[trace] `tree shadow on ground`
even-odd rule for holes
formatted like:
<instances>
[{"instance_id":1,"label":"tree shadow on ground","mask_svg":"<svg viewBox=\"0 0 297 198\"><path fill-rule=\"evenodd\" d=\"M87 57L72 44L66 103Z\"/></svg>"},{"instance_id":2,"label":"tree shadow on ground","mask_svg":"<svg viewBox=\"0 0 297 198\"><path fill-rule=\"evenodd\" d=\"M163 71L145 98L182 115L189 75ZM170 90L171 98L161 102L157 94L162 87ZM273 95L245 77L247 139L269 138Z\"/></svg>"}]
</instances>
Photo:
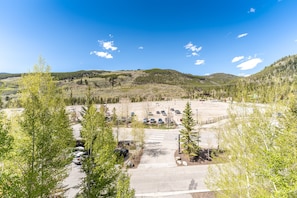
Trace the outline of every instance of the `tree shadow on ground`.
<instances>
[{"instance_id":1,"label":"tree shadow on ground","mask_svg":"<svg viewBox=\"0 0 297 198\"><path fill-rule=\"evenodd\" d=\"M162 155L166 155L167 153L167 152L160 148L151 148L149 149L145 149L144 151L148 156L153 157L158 157Z\"/></svg>"},{"instance_id":2,"label":"tree shadow on ground","mask_svg":"<svg viewBox=\"0 0 297 198\"><path fill-rule=\"evenodd\" d=\"M197 181L196 183L194 179L192 179L190 184L189 185L189 190L196 190L198 185Z\"/></svg>"},{"instance_id":3,"label":"tree shadow on ground","mask_svg":"<svg viewBox=\"0 0 297 198\"><path fill-rule=\"evenodd\" d=\"M145 143L150 146L146 146L145 150L144 148L144 154L145 152L148 156L153 157L159 157L161 155L165 155L168 153L162 148L160 148L160 142L151 142L149 143Z\"/></svg>"}]
</instances>

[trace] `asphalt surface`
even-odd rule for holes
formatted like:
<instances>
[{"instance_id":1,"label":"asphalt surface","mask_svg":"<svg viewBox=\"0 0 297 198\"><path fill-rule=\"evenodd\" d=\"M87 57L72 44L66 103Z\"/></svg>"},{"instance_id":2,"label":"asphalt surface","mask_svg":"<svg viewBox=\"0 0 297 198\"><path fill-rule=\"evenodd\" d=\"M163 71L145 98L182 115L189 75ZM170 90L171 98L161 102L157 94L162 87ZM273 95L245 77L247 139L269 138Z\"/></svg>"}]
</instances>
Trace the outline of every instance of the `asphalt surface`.
<instances>
[{"instance_id":1,"label":"asphalt surface","mask_svg":"<svg viewBox=\"0 0 297 198\"><path fill-rule=\"evenodd\" d=\"M207 173L208 165L190 166L177 166L175 161L174 154L178 147L178 135L181 128L175 129L145 129L145 148L138 168L134 169L129 169L129 173L131 177L131 187L135 189L136 197L170 197L174 198L185 197L183 198L191 197L191 193L208 191L204 183L204 179ZM74 198L76 194L80 191L80 184L85 175L82 171L80 166L73 163L68 166L69 176L64 180L63 185L67 190L65 196L69 198ZM215 147L217 144L216 134L215 130L218 123L205 126L200 130L201 140L200 144L207 146L209 145ZM131 141L131 128L119 128L119 138L122 140L126 139ZM78 124L72 126L74 135L78 138L81 126Z\"/></svg>"},{"instance_id":2,"label":"asphalt surface","mask_svg":"<svg viewBox=\"0 0 297 198\"><path fill-rule=\"evenodd\" d=\"M74 198L80 191L81 190L80 185L82 181L85 176L85 174L82 170L81 165L77 165L73 163L70 163L67 168L69 176L63 181L62 186L66 189L65 196L65 197L70 198ZM72 126L74 138L80 138L80 134L81 126L80 124L77 124Z\"/></svg>"},{"instance_id":3,"label":"asphalt surface","mask_svg":"<svg viewBox=\"0 0 297 198\"><path fill-rule=\"evenodd\" d=\"M178 139L177 139L180 129L167 130L153 129L148 129L144 131L146 135L145 142L146 142L144 152L139 165L137 169L129 169L131 187L135 189L136 197L172 197L176 198L181 197L192 197L190 193L203 192L209 191L204 183L205 176L207 175L208 165L190 166L177 166L174 156L175 151L178 149ZM217 142L214 129L211 126L201 129L201 144L207 146L209 145L214 147L217 146Z\"/></svg>"},{"instance_id":4,"label":"asphalt surface","mask_svg":"<svg viewBox=\"0 0 297 198\"><path fill-rule=\"evenodd\" d=\"M190 195L190 193L198 192L202 192L209 191L204 183L204 179L207 173L208 165L201 165L199 166L189 166L163 167L145 168L141 168L129 170L129 172L131 175L131 186L135 189L136 193L136 197L162 197L175 196L180 195L178 196L184 197Z\"/></svg>"},{"instance_id":5,"label":"asphalt surface","mask_svg":"<svg viewBox=\"0 0 297 198\"><path fill-rule=\"evenodd\" d=\"M204 179L207 173L208 165L190 166L177 166L175 162L174 154L178 147L178 135L182 125L178 128L169 130L163 129L145 129L145 145L144 152L139 165L137 169L129 169L129 173L131 177L130 183L131 187L135 189L136 197L155 197L190 198L192 193L209 191L204 183ZM145 115L144 111L146 112L150 111L154 113L154 119L162 118L166 118L155 114L156 110L168 109L167 114L169 111L169 107L173 107L182 111L186 101L173 101L161 103L137 103L132 107L128 105L118 104L113 106L109 105L109 110L115 107L124 112L132 111L139 115ZM227 116L228 103L208 102L200 102L192 101L192 107L197 121L206 121L218 117ZM79 166L72 163L69 167L69 176L64 180L63 184L67 191L65 196L69 198L74 198L76 194L80 191L79 185L83 179L84 175ZM203 125L200 131L201 140L200 147L208 147L217 148L218 142L217 134L220 129L220 125L226 121L224 120L211 124ZM131 132L131 128L114 128L114 134L118 130L119 140L132 140ZM81 125L73 125L73 134L75 138L79 138ZM180 124L181 115L176 115L171 112L171 118L173 118L177 124ZM78 116L82 106L73 106L68 110L75 111ZM143 116L138 117L141 121Z\"/></svg>"},{"instance_id":6,"label":"asphalt surface","mask_svg":"<svg viewBox=\"0 0 297 198\"><path fill-rule=\"evenodd\" d=\"M75 197L81 190L80 184L85 176L85 174L82 170L80 165L77 165L73 163L72 163L67 167L69 175L68 176L63 182L62 186L66 189L65 196L66 197L71 198L75 198Z\"/></svg>"}]
</instances>

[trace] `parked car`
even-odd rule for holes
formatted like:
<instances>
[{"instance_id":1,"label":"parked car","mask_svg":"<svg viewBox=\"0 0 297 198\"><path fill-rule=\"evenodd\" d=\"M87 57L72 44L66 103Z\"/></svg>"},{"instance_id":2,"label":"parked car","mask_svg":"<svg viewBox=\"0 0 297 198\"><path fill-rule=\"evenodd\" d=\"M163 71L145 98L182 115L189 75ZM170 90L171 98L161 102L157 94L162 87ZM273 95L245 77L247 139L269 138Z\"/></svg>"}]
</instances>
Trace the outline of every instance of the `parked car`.
<instances>
[{"instance_id":1,"label":"parked car","mask_svg":"<svg viewBox=\"0 0 297 198\"><path fill-rule=\"evenodd\" d=\"M115 152L118 156L126 158L124 157L128 156L129 152L129 150L125 148L117 148L114 150L114 154Z\"/></svg>"},{"instance_id":2,"label":"parked car","mask_svg":"<svg viewBox=\"0 0 297 198\"><path fill-rule=\"evenodd\" d=\"M163 116L167 116L166 112L163 110L162 109L161 113Z\"/></svg>"},{"instance_id":3,"label":"parked car","mask_svg":"<svg viewBox=\"0 0 297 198\"><path fill-rule=\"evenodd\" d=\"M160 114L160 111L156 111L156 114Z\"/></svg>"},{"instance_id":4,"label":"parked car","mask_svg":"<svg viewBox=\"0 0 297 198\"><path fill-rule=\"evenodd\" d=\"M154 113L150 112L149 111L148 116L153 116L153 114Z\"/></svg>"},{"instance_id":5,"label":"parked car","mask_svg":"<svg viewBox=\"0 0 297 198\"><path fill-rule=\"evenodd\" d=\"M77 165L81 165L84 158L87 157L86 152L78 150L73 153L74 157L73 159L73 163Z\"/></svg>"},{"instance_id":6,"label":"parked car","mask_svg":"<svg viewBox=\"0 0 297 198\"><path fill-rule=\"evenodd\" d=\"M143 121L144 124L148 124L150 122L148 118L144 118Z\"/></svg>"},{"instance_id":7,"label":"parked car","mask_svg":"<svg viewBox=\"0 0 297 198\"><path fill-rule=\"evenodd\" d=\"M162 118L159 118L158 120L158 124L164 124L164 120L163 122Z\"/></svg>"},{"instance_id":8,"label":"parked car","mask_svg":"<svg viewBox=\"0 0 297 198\"><path fill-rule=\"evenodd\" d=\"M152 124L156 123L156 121L153 117L152 119L151 117L150 122Z\"/></svg>"},{"instance_id":9,"label":"parked car","mask_svg":"<svg viewBox=\"0 0 297 198\"><path fill-rule=\"evenodd\" d=\"M81 157L77 158L76 157L73 159L73 163L77 165L82 165L82 158Z\"/></svg>"},{"instance_id":10,"label":"parked car","mask_svg":"<svg viewBox=\"0 0 297 198\"><path fill-rule=\"evenodd\" d=\"M132 117L128 117L126 121L126 123L132 123Z\"/></svg>"},{"instance_id":11,"label":"parked car","mask_svg":"<svg viewBox=\"0 0 297 198\"><path fill-rule=\"evenodd\" d=\"M74 151L84 151L85 150L84 146L78 146L74 148Z\"/></svg>"},{"instance_id":12,"label":"parked car","mask_svg":"<svg viewBox=\"0 0 297 198\"><path fill-rule=\"evenodd\" d=\"M181 114L181 112L179 110L175 110L176 115L177 114Z\"/></svg>"}]
</instances>

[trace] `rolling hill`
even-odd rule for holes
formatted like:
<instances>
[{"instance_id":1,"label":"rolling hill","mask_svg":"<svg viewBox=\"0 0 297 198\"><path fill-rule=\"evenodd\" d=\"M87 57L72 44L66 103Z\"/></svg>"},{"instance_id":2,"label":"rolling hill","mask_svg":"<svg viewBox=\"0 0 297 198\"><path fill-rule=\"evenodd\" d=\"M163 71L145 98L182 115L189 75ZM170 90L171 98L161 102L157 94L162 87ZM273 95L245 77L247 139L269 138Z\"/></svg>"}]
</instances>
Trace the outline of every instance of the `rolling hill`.
<instances>
[{"instance_id":1,"label":"rolling hill","mask_svg":"<svg viewBox=\"0 0 297 198\"><path fill-rule=\"evenodd\" d=\"M248 77L240 77L229 74L218 73L207 76L197 76L190 74L185 74L174 70L166 69L133 70L109 71L97 70L56 73L51 74L56 81L58 86L64 90L65 99L68 104L83 104L88 87L91 87L93 99L97 103L108 103L117 102L122 98L128 98L133 102L151 100L168 100L176 98L200 98L204 99L209 98L221 98L232 97L236 100L243 100L250 101L253 94L261 102L268 102L265 98L269 98L260 93L267 93L275 89L277 82L286 89L279 87L280 91L280 98L286 97L295 81L297 73L297 55L284 57L257 73ZM8 103L13 99L17 98L18 86L17 82L22 74L14 74L0 73L0 83L4 85L2 96L2 100Z\"/></svg>"}]
</instances>

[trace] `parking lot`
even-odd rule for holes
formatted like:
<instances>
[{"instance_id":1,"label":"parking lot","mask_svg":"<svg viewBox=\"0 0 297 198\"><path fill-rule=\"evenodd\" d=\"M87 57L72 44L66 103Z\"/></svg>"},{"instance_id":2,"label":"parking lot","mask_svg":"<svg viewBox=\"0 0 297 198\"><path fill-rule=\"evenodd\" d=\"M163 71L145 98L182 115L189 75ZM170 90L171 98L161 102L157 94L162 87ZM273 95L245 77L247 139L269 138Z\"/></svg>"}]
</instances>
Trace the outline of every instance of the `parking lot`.
<instances>
[{"instance_id":1,"label":"parking lot","mask_svg":"<svg viewBox=\"0 0 297 198\"><path fill-rule=\"evenodd\" d=\"M191 197L190 193L208 191L204 183L204 178L207 172L207 165L203 165L198 167L184 166L177 166L175 162L174 153L178 147L177 137L182 126L180 121L185 106L188 100L177 100L175 101L149 102L135 103L107 104L108 109L111 113L113 108L116 108L117 114L124 116L130 115L132 111L140 122L145 118L154 119L157 121L161 118L165 122L165 118L172 118L176 124L175 129L145 129L145 148L138 168L134 169L128 169L131 176L131 187L135 189L136 197ZM229 103L206 101L190 101L194 120L201 122L212 120L218 117L226 116ZM63 184L69 188L65 197L71 197L79 191L78 185L84 176L79 166L72 164L69 170L70 174ZM204 125L201 130L201 147L217 147L216 130L222 122L212 124ZM131 132L131 128L124 127L119 129L119 140L132 139ZM80 125L73 125L74 136L79 138ZM81 106L68 107L77 112L77 116L81 110ZM181 114L176 113L175 110L179 110ZM163 111L167 114L160 113Z\"/></svg>"}]
</instances>

